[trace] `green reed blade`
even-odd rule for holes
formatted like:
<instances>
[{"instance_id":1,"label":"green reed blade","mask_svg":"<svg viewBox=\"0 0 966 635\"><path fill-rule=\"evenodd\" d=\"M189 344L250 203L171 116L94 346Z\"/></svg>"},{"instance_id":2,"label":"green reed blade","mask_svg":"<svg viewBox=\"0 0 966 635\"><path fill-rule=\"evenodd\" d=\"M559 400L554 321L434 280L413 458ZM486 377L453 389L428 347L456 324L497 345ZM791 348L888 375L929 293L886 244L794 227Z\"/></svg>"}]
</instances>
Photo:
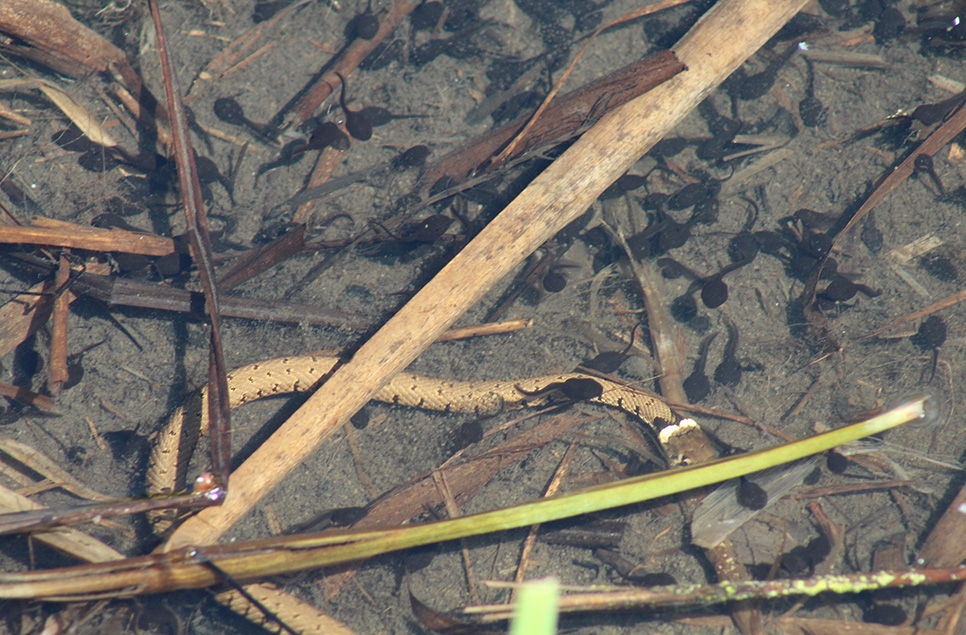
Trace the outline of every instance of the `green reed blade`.
<instances>
[{"instance_id":1,"label":"green reed blade","mask_svg":"<svg viewBox=\"0 0 966 635\"><path fill-rule=\"evenodd\" d=\"M299 535L203 547L198 550L187 547L164 554L61 569L0 574L0 598L20 598L72 600L82 597L152 593L220 584L220 578L198 558L199 553L237 580L248 581L269 576L361 560L372 556L418 546L542 523L658 498L717 483L819 453L924 417L927 399L920 398L874 418L794 442L712 462L638 477L498 510L431 523L378 530Z\"/></svg>"},{"instance_id":2,"label":"green reed blade","mask_svg":"<svg viewBox=\"0 0 966 635\"><path fill-rule=\"evenodd\" d=\"M545 579L529 581L525 583L518 589L515 603L515 611L510 627L510 635L554 635L557 631L557 626L559 613L560 581L551 577Z\"/></svg>"},{"instance_id":3,"label":"green reed blade","mask_svg":"<svg viewBox=\"0 0 966 635\"><path fill-rule=\"evenodd\" d=\"M565 495L472 515L431 523L381 530L288 537L259 542L259 547L280 548L287 553L277 553L278 559L265 554L255 560L265 560L253 568L244 565L240 556L237 571L227 564L220 565L235 576L254 577L277 573L275 567L305 569L345 562L412 547L548 522L655 499L718 483L819 453L924 417L926 398L920 398L868 420L786 444L693 466L669 470L594 487Z\"/></svg>"}]
</instances>

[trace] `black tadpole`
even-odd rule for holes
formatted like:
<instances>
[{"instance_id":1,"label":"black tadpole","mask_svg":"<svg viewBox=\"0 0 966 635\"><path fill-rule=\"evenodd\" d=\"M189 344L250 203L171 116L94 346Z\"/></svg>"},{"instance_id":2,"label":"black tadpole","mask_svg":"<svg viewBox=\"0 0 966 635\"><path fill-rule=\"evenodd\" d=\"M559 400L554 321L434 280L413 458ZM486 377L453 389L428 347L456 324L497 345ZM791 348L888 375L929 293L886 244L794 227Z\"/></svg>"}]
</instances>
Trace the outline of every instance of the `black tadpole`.
<instances>
[{"instance_id":1,"label":"black tadpole","mask_svg":"<svg viewBox=\"0 0 966 635\"><path fill-rule=\"evenodd\" d=\"M870 211L865 220L860 236L863 243L873 255L877 255L882 249L884 245L884 237L882 233L875 224L874 213Z\"/></svg>"},{"instance_id":2,"label":"black tadpole","mask_svg":"<svg viewBox=\"0 0 966 635\"><path fill-rule=\"evenodd\" d=\"M721 363L715 368L714 374L714 378L717 383L727 386L736 386L740 382L741 376L741 366L737 359L736 352L738 344L738 331L734 324L727 320L725 320L726 327L729 335Z\"/></svg>"},{"instance_id":3,"label":"black tadpole","mask_svg":"<svg viewBox=\"0 0 966 635\"><path fill-rule=\"evenodd\" d=\"M737 83L734 92L735 96L741 100L750 101L763 97L771 88L781 68L798 49L798 45L792 45L783 53L768 64L765 69L755 74L745 77Z\"/></svg>"},{"instance_id":4,"label":"black tadpole","mask_svg":"<svg viewBox=\"0 0 966 635\"><path fill-rule=\"evenodd\" d=\"M330 146L339 151L346 151L349 147L349 141L345 134L341 131L335 123L331 122L324 122L314 128L305 147L306 150L321 150Z\"/></svg>"},{"instance_id":5,"label":"black tadpole","mask_svg":"<svg viewBox=\"0 0 966 635\"><path fill-rule=\"evenodd\" d=\"M768 505L768 493L759 485L744 476L739 478L736 494L737 502L743 507L756 511L763 509Z\"/></svg>"},{"instance_id":6,"label":"black tadpole","mask_svg":"<svg viewBox=\"0 0 966 635\"><path fill-rule=\"evenodd\" d=\"M920 326L916 334L911 338L914 344L922 350L937 349L943 345L947 336L947 329L944 320L939 316L934 314L929 316Z\"/></svg>"},{"instance_id":7,"label":"black tadpole","mask_svg":"<svg viewBox=\"0 0 966 635\"><path fill-rule=\"evenodd\" d=\"M934 314L929 316L920 326L916 334L912 336L911 342L923 351L931 350L933 354L930 377L927 383L931 382L934 377L938 361L939 350L946 340L947 334L947 328L944 320L939 316Z\"/></svg>"},{"instance_id":8,"label":"black tadpole","mask_svg":"<svg viewBox=\"0 0 966 635\"><path fill-rule=\"evenodd\" d=\"M632 329L628 345L621 351L607 351L600 353L590 360L578 366L578 372L582 369L588 369L602 373L611 373L617 370L626 360L629 356L634 344L636 331L640 324L638 324Z\"/></svg>"},{"instance_id":9,"label":"black tadpole","mask_svg":"<svg viewBox=\"0 0 966 635\"><path fill-rule=\"evenodd\" d=\"M346 80L344 76L337 72L336 74L339 78L341 82L341 88L339 104L345 115L345 123L346 129L352 137L360 141L366 141L371 139L373 130L371 124L366 117L359 112L353 111L348 108L346 104Z\"/></svg>"},{"instance_id":10,"label":"black tadpole","mask_svg":"<svg viewBox=\"0 0 966 635\"><path fill-rule=\"evenodd\" d=\"M540 389L528 392L519 386L515 387L520 393L528 397L540 397L557 391L570 401L586 401L599 398L603 393L603 386L595 379L588 377L571 377L562 382L553 382Z\"/></svg>"},{"instance_id":11,"label":"black tadpole","mask_svg":"<svg viewBox=\"0 0 966 635\"><path fill-rule=\"evenodd\" d=\"M426 145L416 145L406 150L396 157L391 163L394 168L402 169L422 166L431 153L431 151Z\"/></svg>"},{"instance_id":12,"label":"black tadpole","mask_svg":"<svg viewBox=\"0 0 966 635\"><path fill-rule=\"evenodd\" d=\"M805 57L805 61L807 68L807 73L806 96L798 103L799 115L804 125L808 127L815 127L821 124L824 120L826 116L826 110L822 102L815 97L814 90L814 81L815 77L813 63Z\"/></svg>"},{"instance_id":13,"label":"black tadpole","mask_svg":"<svg viewBox=\"0 0 966 635\"><path fill-rule=\"evenodd\" d=\"M247 118L241 105L233 97L223 97L215 100L213 107L213 111L217 118L223 122L248 128L253 133L257 136L271 143L275 143L274 134L268 125L255 122Z\"/></svg>"},{"instance_id":14,"label":"black tadpole","mask_svg":"<svg viewBox=\"0 0 966 635\"><path fill-rule=\"evenodd\" d=\"M881 291L872 288L866 285L854 282L841 275L837 274L831 277L830 284L823 291L818 294L818 298L834 302L844 302L853 298L856 294L860 292L869 297L876 297L881 295Z\"/></svg>"},{"instance_id":15,"label":"black tadpole","mask_svg":"<svg viewBox=\"0 0 966 635\"><path fill-rule=\"evenodd\" d=\"M940 195L945 195L945 188L935 169L933 157L923 153L917 155L914 160L914 173L919 174L924 173L931 179L934 185L938 188Z\"/></svg>"},{"instance_id":16,"label":"black tadpole","mask_svg":"<svg viewBox=\"0 0 966 635\"><path fill-rule=\"evenodd\" d=\"M436 214L419 221L412 223L403 226L400 235L395 237L402 242L418 242L429 243L434 242L440 238L448 229L455 220L451 217L441 214Z\"/></svg>"},{"instance_id":17,"label":"black tadpole","mask_svg":"<svg viewBox=\"0 0 966 635\"><path fill-rule=\"evenodd\" d=\"M689 402L695 404L700 402L707 397L710 392L710 383L705 371L708 354L711 344L716 337L718 333L712 333L704 338L700 344L698 354L698 359L695 363L692 373L683 381L683 386Z\"/></svg>"},{"instance_id":18,"label":"black tadpole","mask_svg":"<svg viewBox=\"0 0 966 635\"><path fill-rule=\"evenodd\" d=\"M216 99L213 105L213 111L217 118L223 122L241 126L246 126L250 123L244 113L243 109L240 105L234 98L227 97Z\"/></svg>"},{"instance_id":19,"label":"black tadpole","mask_svg":"<svg viewBox=\"0 0 966 635\"><path fill-rule=\"evenodd\" d=\"M690 295L700 289L700 295L702 302L707 308L712 309L719 307L728 300L728 285L723 281L723 277L737 269L746 265L754 259L755 254L747 256L745 260L728 264L718 272L708 277L702 277L687 267L671 258L662 258L658 260L662 275L666 278L672 279L680 277L685 277L693 281L685 295Z\"/></svg>"},{"instance_id":20,"label":"black tadpole","mask_svg":"<svg viewBox=\"0 0 966 635\"><path fill-rule=\"evenodd\" d=\"M371 12L371 6L365 11L354 16L347 24L344 30L344 34L347 39L355 39L372 40L378 33L380 25L378 18Z\"/></svg>"}]
</instances>

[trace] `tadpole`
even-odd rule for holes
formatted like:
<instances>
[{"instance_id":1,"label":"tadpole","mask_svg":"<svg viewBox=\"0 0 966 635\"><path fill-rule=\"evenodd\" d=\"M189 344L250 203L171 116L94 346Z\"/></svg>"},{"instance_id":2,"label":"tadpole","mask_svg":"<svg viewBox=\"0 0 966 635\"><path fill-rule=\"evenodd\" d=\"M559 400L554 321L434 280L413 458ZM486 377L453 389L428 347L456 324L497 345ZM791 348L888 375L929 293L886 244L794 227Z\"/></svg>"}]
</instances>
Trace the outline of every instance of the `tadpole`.
<instances>
[{"instance_id":1,"label":"tadpole","mask_svg":"<svg viewBox=\"0 0 966 635\"><path fill-rule=\"evenodd\" d=\"M603 386L597 381L591 378L570 378L563 382L563 384L558 388L565 397L574 401L584 401L599 398L603 393Z\"/></svg>"},{"instance_id":2,"label":"tadpole","mask_svg":"<svg viewBox=\"0 0 966 635\"><path fill-rule=\"evenodd\" d=\"M228 97L216 98L213 107L214 113L218 119L226 123L241 126L249 126L251 122L245 115L242 107L234 98Z\"/></svg>"},{"instance_id":3,"label":"tadpole","mask_svg":"<svg viewBox=\"0 0 966 635\"><path fill-rule=\"evenodd\" d=\"M941 253L931 252L922 256L919 261L919 266L928 274L943 282L954 282L958 281L959 275L956 265L949 257Z\"/></svg>"},{"instance_id":4,"label":"tadpole","mask_svg":"<svg viewBox=\"0 0 966 635\"><path fill-rule=\"evenodd\" d=\"M221 174L216 164L210 158L200 155L195 151L195 156L196 166L200 184L207 185L217 182L225 189L229 196L229 200L234 204L233 191L234 184L232 179L227 176Z\"/></svg>"},{"instance_id":5,"label":"tadpole","mask_svg":"<svg viewBox=\"0 0 966 635\"><path fill-rule=\"evenodd\" d=\"M664 206L668 199L668 195L655 193L647 196L642 202L643 209L655 209L654 220L642 231L629 237L627 241L632 255L639 260L683 246L690 237L690 228L689 223L679 223L664 211Z\"/></svg>"},{"instance_id":6,"label":"tadpole","mask_svg":"<svg viewBox=\"0 0 966 635\"><path fill-rule=\"evenodd\" d=\"M257 168L255 178L256 182L264 174L272 170L279 168L293 165L302 159L307 148L307 143L300 139L296 139L286 143L281 149L275 159L262 164Z\"/></svg>"},{"instance_id":7,"label":"tadpole","mask_svg":"<svg viewBox=\"0 0 966 635\"><path fill-rule=\"evenodd\" d=\"M427 30L431 30L436 27L444 11L444 6L442 2L436 1L425 2L414 9L410 16L410 23L414 31Z\"/></svg>"},{"instance_id":8,"label":"tadpole","mask_svg":"<svg viewBox=\"0 0 966 635\"><path fill-rule=\"evenodd\" d=\"M889 626L899 626L906 622L907 618L906 611L900 606L878 603L880 604L874 604L863 611L863 620L865 623L878 624Z\"/></svg>"},{"instance_id":9,"label":"tadpole","mask_svg":"<svg viewBox=\"0 0 966 635\"><path fill-rule=\"evenodd\" d=\"M620 351L607 351L600 353L590 360L581 364L578 368L578 372L582 368L596 371L602 373L612 373L618 369L628 358L633 347L637 330L640 325L639 323L631 330L630 341L626 347Z\"/></svg>"},{"instance_id":10,"label":"tadpole","mask_svg":"<svg viewBox=\"0 0 966 635\"><path fill-rule=\"evenodd\" d=\"M455 435L456 449L461 450L469 446L481 442L484 436L484 431L480 420L474 419L463 423Z\"/></svg>"},{"instance_id":11,"label":"tadpole","mask_svg":"<svg viewBox=\"0 0 966 635\"><path fill-rule=\"evenodd\" d=\"M810 570L810 560L804 547L797 545L788 552L782 555L779 562L782 569L792 576L799 577L807 575Z\"/></svg>"},{"instance_id":12,"label":"tadpole","mask_svg":"<svg viewBox=\"0 0 966 635\"><path fill-rule=\"evenodd\" d=\"M687 323L697 316L698 309L696 301L691 294L686 292L686 293L674 299L671 304L670 313L675 320L681 323Z\"/></svg>"},{"instance_id":13,"label":"tadpole","mask_svg":"<svg viewBox=\"0 0 966 635\"><path fill-rule=\"evenodd\" d=\"M294 208L309 201L326 197L351 184L365 180L373 176L390 169L397 169L402 170L421 165L430 152L425 146L414 146L391 160L332 179L322 185L310 187L288 199L283 205ZM343 140L348 141L343 134L339 131ZM331 146L340 149L335 143Z\"/></svg>"},{"instance_id":14,"label":"tadpole","mask_svg":"<svg viewBox=\"0 0 966 635\"><path fill-rule=\"evenodd\" d=\"M759 251L760 247L758 242L753 234L747 230L743 230L731 238L728 245L727 252L730 260L734 263L742 262L749 263L756 257Z\"/></svg>"},{"instance_id":15,"label":"tadpole","mask_svg":"<svg viewBox=\"0 0 966 635\"><path fill-rule=\"evenodd\" d=\"M663 586L676 584L676 579L669 573L648 573L636 562L629 559L610 549L599 548L594 550L594 556L602 562L614 569L621 577L638 586Z\"/></svg>"},{"instance_id":16,"label":"tadpole","mask_svg":"<svg viewBox=\"0 0 966 635\"><path fill-rule=\"evenodd\" d=\"M364 507L343 507L345 508L331 509L318 514L313 518L294 527L286 533L298 533L316 531L321 531L333 527L344 527L352 525L361 520L368 514L368 508Z\"/></svg>"},{"instance_id":17,"label":"tadpole","mask_svg":"<svg viewBox=\"0 0 966 635\"><path fill-rule=\"evenodd\" d=\"M826 110L822 102L815 97L814 92L814 84L815 76L813 63L807 58L805 58L807 72L806 95L798 104L799 112L802 122L807 127L815 127L822 123L825 118Z\"/></svg>"},{"instance_id":18,"label":"tadpole","mask_svg":"<svg viewBox=\"0 0 966 635\"><path fill-rule=\"evenodd\" d=\"M734 149L733 140L743 125L740 121L723 116L719 114L713 100L709 98L701 102L698 107L699 112L706 122L712 138L701 143L696 150L696 156L703 160L715 161L721 159ZM739 70L732 77L743 76L743 72Z\"/></svg>"},{"instance_id":19,"label":"tadpole","mask_svg":"<svg viewBox=\"0 0 966 635\"><path fill-rule=\"evenodd\" d=\"M546 395L557 391L570 401L585 401L599 398L603 393L603 387L597 380L587 377L573 377L561 382L553 382L538 390L528 391L516 386L517 390L524 395L530 397L537 397Z\"/></svg>"},{"instance_id":20,"label":"tadpole","mask_svg":"<svg viewBox=\"0 0 966 635\"><path fill-rule=\"evenodd\" d=\"M378 106L369 106L362 108L358 113L370 123L372 127L379 127L387 124L394 120L400 119L423 118L427 118L429 115L415 114L397 114L391 113L388 109Z\"/></svg>"},{"instance_id":21,"label":"tadpole","mask_svg":"<svg viewBox=\"0 0 966 635\"><path fill-rule=\"evenodd\" d=\"M567 278L558 270L552 269L543 276L541 283L544 290L550 293L558 293L564 290L567 284Z\"/></svg>"},{"instance_id":22,"label":"tadpole","mask_svg":"<svg viewBox=\"0 0 966 635\"><path fill-rule=\"evenodd\" d=\"M355 429L362 430L368 426L370 419L369 413L366 409L362 409L355 414L350 418L350 422Z\"/></svg>"},{"instance_id":23,"label":"tadpole","mask_svg":"<svg viewBox=\"0 0 966 635\"><path fill-rule=\"evenodd\" d=\"M818 294L818 299L834 302L844 302L853 298L859 291L868 297L878 297L882 292L860 283L856 283L839 274L835 274L832 278L826 289Z\"/></svg>"},{"instance_id":24,"label":"tadpole","mask_svg":"<svg viewBox=\"0 0 966 635\"><path fill-rule=\"evenodd\" d=\"M927 154L921 153L916 156L914 160L914 172L917 174L925 173L932 181L939 191L941 195L945 195L946 192L943 184L935 169L933 157Z\"/></svg>"},{"instance_id":25,"label":"tadpole","mask_svg":"<svg viewBox=\"0 0 966 635\"><path fill-rule=\"evenodd\" d=\"M348 139L335 123L331 122L324 122L314 128L310 136L308 141L305 145L304 150L321 150L327 147L332 147L339 151L344 151L348 149L350 144Z\"/></svg>"},{"instance_id":26,"label":"tadpole","mask_svg":"<svg viewBox=\"0 0 966 635\"><path fill-rule=\"evenodd\" d=\"M906 21L904 15L900 10L894 7L888 7L879 14L875 22L873 29L873 35L877 44L882 44L890 41L898 37L906 27Z\"/></svg>"},{"instance_id":27,"label":"tadpole","mask_svg":"<svg viewBox=\"0 0 966 635\"><path fill-rule=\"evenodd\" d=\"M874 212L870 212L865 219L860 236L861 240L873 255L877 255L883 247L884 243L883 235L876 225L874 218Z\"/></svg>"},{"instance_id":28,"label":"tadpole","mask_svg":"<svg viewBox=\"0 0 966 635\"><path fill-rule=\"evenodd\" d=\"M834 474L843 474L847 471L851 461L843 454L832 449L826 456L826 466L829 471Z\"/></svg>"},{"instance_id":29,"label":"tadpole","mask_svg":"<svg viewBox=\"0 0 966 635\"><path fill-rule=\"evenodd\" d=\"M398 169L403 169L422 166L432 151L426 145L416 145L406 150L402 153L392 160L392 167Z\"/></svg>"},{"instance_id":30,"label":"tadpole","mask_svg":"<svg viewBox=\"0 0 966 635\"><path fill-rule=\"evenodd\" d=\"M813 568L824 561L831 551L831 543L828 537L823 533L808 542L804 548L808 556L809 561Z\"/></svg>"},{"instance_id":31,"label":"tadpole","mask_svg":"<svg viewBox=\"0 0 966 635\"><path fill-rule=\"evenodd\" d=\"M372 40L378 33L380 25L378 18L372 13L371 2L364 11L354 16L346 25L344 32L344 36L349 40L357 39L368 40Z\"/></svg>"},{"instance_id":32,"label":"tadpole","mask_svg":"<svg viewBox=\"0 0 966 635\"><path fill-rule=\"evenodd\" d=\"M717 181L703 182L691 183L686 185L668 198L667 205L668 209L678 211L688 209L694 206L699 202L711 197L715 197L720 191L720 183Z\"/></svg>"},{"instance_id":33,"label":"tadpole","mask_svg":"<svg viewBox=\"0 0 966 635\"><path fill-rule=\"evenodd\" d=\"M619 198L631 191L636 190L642 187L646 184L646 176L625 173L607 188L600 196L601 200L615 199Z\"/></svg>"},{"instance_id":34,"label":"tadpole","mask_svg":"<svg viewBox=\"0 0 966 635\"><path fill-rule=\"evenodd\" d=\"M371 139L373 131L371 123L359 112L350 110L346 104L346 80L344 76L337 72L335 73L341 81L341 88L339 104L345 116L345 125L346 129L352 137L360 141L366 141Z\"/></svg>"},{"instance_id":35,"label":"tadpole","mask_svg":"<svg viewBox=\"0 0 966 635\"><path fill-rule=\"evenodd\" d=\"M444 234L454 221L454 219L448 216L440 214L436 214L419 221L403 226L398 238L402 242L423 242L428 243L435 242Z\"/></svg>"},{"instance_id":36,"label":"tadpole","mask_svg":"<svg viewBox=\"0 0 966 635\"><path fill-rule=\"evenodd\" d=\"M350 145L349 139L334 122L322 122L314 127L308 140L295 139L286 143L281 149L275 159L260 165L256 173L256 181L263 174L274 169L293 165L301 160L306 152L314 150L321 150L330 147L341 152L347 150Z\"/></svg>"},{"instance_id":37,"label":"tadpole","mask_svg":"<svg viewBox=\"0 0 966 635\"><path fill-rule=\"evenodd\" d=\"M750 101L763 97L771 88L774 83L778 73L782 67L798 49L797 44L793 44L787 50L772 61L761 72L748 76L742 76L737 73L734 81L729 83L734 87L732 94L741 100Z\"/></svg>"},{"instance_id":38,"label":"tadpole","mask_svg":"<svg viewBox=\"0 0 966 635\"><path fill-rule=\"evenodd\" d=\"M278 12L292 4L294 0L260 0L256 2L252 12L252 19L253 23L258 24L268 20L275 16Z\"/></svg>"},{"instance_id":39,"label":"tadpole","mask_svg":"<svg viewBox=\"0 0 966 635\"><path fill-rule=\"evenodd\" d=\"M106 340L102 340L68 356L68 379L62 389L67 390L77 385L82 379L84 375L84 370L83 366L84 356L90 351L98 347L106 342Z\"/></svg>"},{"instance_id":40,"label":"tadpole","mask_svg":"<svg viewBox=\"0 0 966 635\"><path fill-rule=\"evenodd\" d=\"M741 506L751 510L757 511L763 509L767 506L768 500L768 494L762 487L745 476L740 477L736 492L737 501Z\"/></svg>"},{"instance_id":41,"label":"tadpole","mask_svg":"<svg viewBox=\"0 0 966 635\"><path fill-rule=\"evenodd\" d=\"M683 382L683 386L689 402L693 404L699 403L705 399L710 392L710 383L705 371L708 354L711 344L716 337L718 333L712 333L704 338L699 345L698 358L695 364L692 372Z\"/></svg>"},{"instance_id":42,"label":"tadpole","mask_svg":"<svg viewBox=\"0 0 966 635\"><path fill-rule=\"evenodd\" d=\"M668 278L687 277L693 281L686 294L692 294L699 289L702 302L707 308L712 309L719 307L728 300L728 285L723 281L723 277L729 273L749 263L751 259L741 261L728 264L715 274L707 277L702 277L687 267L670 258L662 258L658 260L658 265L662 267L662 275Z\"/></svg>"},{"instance_id":43,"label":"tadpole","mask_svg":"<svg viewBox=\"0 0 966 635\"><path fill-rule=\"evenodd\" d=\"M926 383L931 382L935 374L938 361L939 350L946 340L947 334L947 328L945 322L940 316L933 314L928 317L920 326L916 334L912 336L911 340L920 350L924 351L931 350L933 353L930 378Z\"/></svg>"},{"instance_id":44,"label":"tadpole","mask_svg":"<svg viewBox=\"0 0 966 635\"><path fill-rule=\"evenodd\" d=\"M741 367L736 355L739 337L738 329L730 320L724 319L729 336L724 351L722 360L715 369L714 374L714 380L721 385L730 386L736 386L740 383L741 377Z\"/></svg>"},{"instance_id":45,"label":"tadpole","mask_svg":"<svg viewBox=\"0 0 966 635\"><path fill-rule=\"evenodd\" d=\"M271 143L275 143L273 134L269 127L265 124L255 122L247 118L241 105L232 97L223 97L215 100L213 107L213 112L220 121L234 125L245 127L259 137Z\"/></svg>"},{"instance_id":46,"label":"tadpole","mask_svg":"<svg viewBox=\"0 0 966 635\"><path fill-rule=\"evenodd\" d=\"M759 214L759 209L757 203L746 195L742 197L749 205L747 217L740 231L730 239L727 249L729 259L734 263L742 262L748 265L756 258L761 248L758 240L751 231L757 221Z\"/></svg>"},{"instance_id":47,"label":"tadpole","mask_svg":"<svg viewBox=\"0 0 966 635\"><path fill-rule=\"evenodd\" d=\"M715 275L702 281L700 295L703 303L707 308L712 309L719 307L727 301L728 297L728 289L727 285L722 278L729 268L744 263L733 263Z\"/></svg>"}]
</instances>

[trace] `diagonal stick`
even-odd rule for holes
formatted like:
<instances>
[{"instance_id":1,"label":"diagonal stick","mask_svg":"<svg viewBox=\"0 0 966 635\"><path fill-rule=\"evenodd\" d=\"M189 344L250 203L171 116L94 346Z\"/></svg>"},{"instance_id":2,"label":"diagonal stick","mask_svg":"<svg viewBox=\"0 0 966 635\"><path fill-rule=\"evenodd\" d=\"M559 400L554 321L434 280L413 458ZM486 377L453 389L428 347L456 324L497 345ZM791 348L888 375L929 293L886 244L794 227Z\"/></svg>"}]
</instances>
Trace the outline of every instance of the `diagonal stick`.
<instances>
[{"instance_id":1,"label":"diagonal stick","mask_svg":"<svg viewBox=\"0 0 966 635\"><path fill-rule=\"evenodd\" d=\"M211 249L201 189L178 80L172 69L172 63L163 30L160 14L156 0L147 0L155 27L171 127L173 151L178 169L180 190L185 208L186 223L193 259L197 266L205 296L211 324L209 366L209 414L211 425L212 470L215 478L214 486L222 491L212 491L212 498L221 499L226 488L230 466L230 421L225 363L222 345L220 313Z\"/></svg>"}]
</instances>

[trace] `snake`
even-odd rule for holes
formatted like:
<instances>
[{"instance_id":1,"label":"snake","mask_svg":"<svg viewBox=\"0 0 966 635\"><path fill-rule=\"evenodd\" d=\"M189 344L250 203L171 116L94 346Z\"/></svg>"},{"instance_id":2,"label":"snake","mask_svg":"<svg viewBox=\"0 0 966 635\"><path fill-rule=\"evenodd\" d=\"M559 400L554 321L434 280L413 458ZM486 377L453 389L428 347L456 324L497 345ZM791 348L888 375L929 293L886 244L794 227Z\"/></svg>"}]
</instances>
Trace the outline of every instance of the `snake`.
<instances>
[{"instance_id":1,"label":"snake","mask_svg":"<svg viewBox=\"0 0 966 635\"><path fill-rule=\"evenodd\" d=\"M492 415L505 411L539 407L578 400L619 409L635 417L655 430L666 447L667 430L677 421L669 406L658 397L640 389L603 378L576 372L533 377L516 380L454 380L403 372L398 374L373 397L378 402L444 412ZM199 438L208 432L207 388L202 388L173 412L156 437L149 456L146 481L149 495L164 495L183 489L189 460ZM320 354L311 355L284 357L258 362L237 368L226 375L231 409L257 400L278 395L312 391L329 376L342 360L338 357ZM175 513L169 510L155 513L151 519L155 532L164 533L173 523Z\"/></svg>"}]
</instances>

